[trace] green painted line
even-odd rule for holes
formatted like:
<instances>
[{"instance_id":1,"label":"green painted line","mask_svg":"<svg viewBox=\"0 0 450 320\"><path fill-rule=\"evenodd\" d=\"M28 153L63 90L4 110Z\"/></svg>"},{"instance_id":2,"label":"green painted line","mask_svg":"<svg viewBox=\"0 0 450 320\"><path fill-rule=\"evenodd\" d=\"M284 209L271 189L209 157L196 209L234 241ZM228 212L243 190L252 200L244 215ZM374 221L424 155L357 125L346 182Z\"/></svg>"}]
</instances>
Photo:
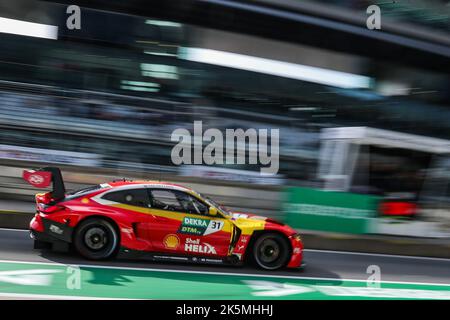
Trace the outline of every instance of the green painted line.
<instances>
[{"instance_id":1,"label":"green painted line","mask_svg":"<svg viewBox=\"0 0 450 320\"><path fill-rule=\"evenodd\" d=\"M34 216L35 213L31 212L25 212L10 210L0 210L0 215L8 215L25 216L30 217Z\"/></svg>"},{"instance_id":2,"label":"green painted line","mask_svg":"<svg viewBox=\"0 0 450 320\"><path fill-rule=\"evenodd\" d=\"M34 215L34 213L32 212L24 212L12 210L0 210L0 214L8 214L25 215Z\"/></svg>"},{"instance_id":3,"label":"green painted line","mask_svg":"<svg viewBox=\"0 0 450 320\"><path fill-rule=\"evenodd\" d=\"M367 285L365 281L267 276L236 274L191 272L125 268L93 266L70 266L55 264L0 262L0 296L22 296L55 298L56 297L126 299L170 299L181 300L214 299L237 300L264 299L318 299L322 300L333 299L450 299L450 284L425 284L381 282L379 287Z\"/></svg>"}]
</instances>

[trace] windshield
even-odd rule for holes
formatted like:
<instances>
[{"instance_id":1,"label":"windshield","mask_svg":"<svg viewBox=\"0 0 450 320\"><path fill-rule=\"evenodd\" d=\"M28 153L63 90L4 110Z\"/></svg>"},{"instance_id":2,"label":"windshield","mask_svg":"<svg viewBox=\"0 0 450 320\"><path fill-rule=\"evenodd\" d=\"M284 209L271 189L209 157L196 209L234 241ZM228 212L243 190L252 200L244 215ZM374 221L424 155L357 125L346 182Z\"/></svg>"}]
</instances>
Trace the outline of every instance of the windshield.
<instances>
[{"instance_id":1,"label":"windshield","mask_svg":"<svg viewBox=\"0 0 450 320\"><path fill-rule=\"evenodd\" d=\"M210 198L204 195L200 194L200 195L207 203L207 204L215 207L223 214L227 216L231 216L232 215L230 211L224 206L219 204Z\"/></svg>"}]
</instances>

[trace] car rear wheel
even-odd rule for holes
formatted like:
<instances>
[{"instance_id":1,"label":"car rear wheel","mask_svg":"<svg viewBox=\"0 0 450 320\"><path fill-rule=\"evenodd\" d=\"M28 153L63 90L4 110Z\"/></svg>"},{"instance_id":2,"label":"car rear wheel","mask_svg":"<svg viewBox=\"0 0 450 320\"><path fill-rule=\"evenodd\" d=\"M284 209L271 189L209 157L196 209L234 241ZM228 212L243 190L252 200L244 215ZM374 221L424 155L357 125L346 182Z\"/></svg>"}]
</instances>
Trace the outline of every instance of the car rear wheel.
<instances>
[{"instance_id":1,"label":"car rear wheel","mask_svg":"<svg viewBox=\"0 0 450 320\"><path fill-rule=\"evenodd\" d=\"M74 235L74 245L77 251L84 257L91 260L104 260L113 257L117 252L119 245L119 237L115 227L107 220L99 218L93 218L83 221L77 228Z\"/></svg>"},{"instance_id":2,"label":"car rear wheel","mask_svg":"<svg viewBox=\"0 0 450 320\"><path fill-rule=\"evenodd\" d=\"M257 266L264 269L269 270L274 270L279 269L285 267L288 262L289 256L289 244L285 236L275 233L265 233L258 237L254 243L253 248L253 259Z\"/></svg>"}]
</instances>

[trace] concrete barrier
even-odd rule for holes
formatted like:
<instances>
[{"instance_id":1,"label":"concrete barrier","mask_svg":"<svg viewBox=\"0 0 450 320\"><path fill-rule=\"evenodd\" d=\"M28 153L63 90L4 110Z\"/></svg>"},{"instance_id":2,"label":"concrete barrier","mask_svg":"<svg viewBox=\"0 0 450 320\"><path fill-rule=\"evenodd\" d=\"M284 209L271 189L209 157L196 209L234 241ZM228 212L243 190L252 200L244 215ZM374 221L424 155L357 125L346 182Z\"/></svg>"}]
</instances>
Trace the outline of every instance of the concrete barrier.
<instances>
[{"instance_id":1,"label":"concrete barrier","mask_svg":"<svg viewBox=\"0 0 450 320\"><path fill-rule=\"evenodd\" d=\"M0 227L2 228L15 229L28 229L30 221L34 215L33 213L25 212L20 212L5 210L0 210Z\"/></svg>"}]
</instances>

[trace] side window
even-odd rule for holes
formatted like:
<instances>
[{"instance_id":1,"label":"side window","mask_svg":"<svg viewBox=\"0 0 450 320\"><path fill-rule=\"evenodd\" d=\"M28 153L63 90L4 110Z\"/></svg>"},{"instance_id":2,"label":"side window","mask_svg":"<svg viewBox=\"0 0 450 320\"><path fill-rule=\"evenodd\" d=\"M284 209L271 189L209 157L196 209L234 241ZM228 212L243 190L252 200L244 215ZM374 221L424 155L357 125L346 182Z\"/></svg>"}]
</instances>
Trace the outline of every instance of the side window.
<instances>
[{"instance_id":1,"label":"side window","mask_svg":"<svg viewBox=\"0 0 450 320\"><path fill-rule=\"evenodd\" d=\"M194 197L186 193L180 191L172 190L168 190L154 189L150 190L152 201L152 208L173 211L196 214L204 214L204 215L208 213L208 207Z\"/></svg>"},{"instance_id":2,"label":"side window","mask_svg":"<svg viewBox=\"0 0 450 320\"><path fill-rule=\"evenodd\" d=\"M125 190L107 193L101 198L108 200L124 204L143 207L149 207L149 199L148 194L146 189L131 189L129 190Z\"/></svg>"},{"instance_id":3,"label":"side window","mask_svg":"<svg viewBox=\"0 0 450 320\"><path fill-rule=\"evenodd\" d=\"M151 189L150 192L152 200L151 207L157 209L167 210L172 211L184 212L184 210L176 196L174 192L170 190Z\"/></svg>"},{"instance_id":4,"label":"side window","mask_svg":"<svg viewBox=\"0 0 450 320\"><path fill-rule=\"evenodd\" d=\"M204 204L191 195L185 193L179 192L181 193L180 197L180 201L185 209L185 212L196 214L200 214L205 215L208 213L208 207Z\"/></svg>"}]
</instances>

